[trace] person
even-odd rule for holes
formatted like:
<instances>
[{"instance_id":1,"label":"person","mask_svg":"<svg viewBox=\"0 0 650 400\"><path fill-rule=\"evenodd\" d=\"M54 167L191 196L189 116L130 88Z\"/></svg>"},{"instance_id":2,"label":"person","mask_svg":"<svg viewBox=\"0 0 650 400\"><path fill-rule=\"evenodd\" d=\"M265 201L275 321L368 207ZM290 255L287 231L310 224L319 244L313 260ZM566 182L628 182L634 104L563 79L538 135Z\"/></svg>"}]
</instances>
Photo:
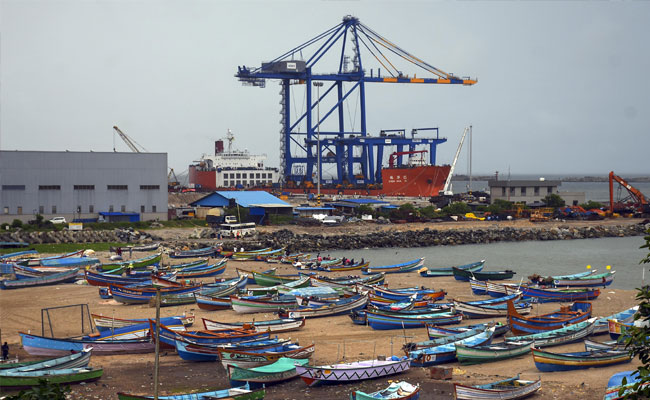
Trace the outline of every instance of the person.
<instances>
[{"instance_id":1,"label":"person","mask_svg":"<svg viewBox=\"0 0 650 400\"><path fill-rule=\"evenodd\" d=\"M360 262L361 265L365 264L364 259L363 257Z\"/></svg>"},{"instance_id":2,"label":"person","mask_svg":"<svg viewBox=\"0 0 650 400\"><path fill-rule=\"evenodd\" d=\"M9 347L7 342L3 342L5 343L1 346L2 355L2 359L4 360L8 360L9 356Z\"/></svg>"},{"instance_id":3,"label":"person","mask_svg":"<svg viewBox=\"0 0 650 400\"><path fill-rule=\"evenodd\" d=\"M240 249L240 252L244 253L242 252L244 252L244 248L242 246Z\"/></svg>"},{"instance_id":4,"label":"person","mask_svg":"<svg viewBox=\"0 0 650 400\"><path fill-rule=\"evenodd\" d=\"M121 247L117 247L116 252L117 255L120 256L122 255L122 251Z\"/></svg>"},{"instance_id":5,"label":"person","mask_svg":"<svg viewBox=\"0 0 650 400\"><path fill-rule=\"evenodd\" d=\"M132 258L133 247L131 245L129 248L129 258Z\"/></svg>"}]
</instances>

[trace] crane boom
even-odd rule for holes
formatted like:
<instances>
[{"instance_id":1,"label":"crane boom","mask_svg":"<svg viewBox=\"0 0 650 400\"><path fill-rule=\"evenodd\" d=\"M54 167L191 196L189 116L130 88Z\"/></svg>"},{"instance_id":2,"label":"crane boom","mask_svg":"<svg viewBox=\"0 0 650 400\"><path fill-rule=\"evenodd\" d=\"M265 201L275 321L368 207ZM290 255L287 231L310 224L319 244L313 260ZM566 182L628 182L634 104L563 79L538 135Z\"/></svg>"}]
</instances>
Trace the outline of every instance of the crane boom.
<instances>
[{"instance_id":1,"label":"crane boom","mask_svg":"<svg viewBox=\"0 0 650 400\"><path fill-rule=\"evenodd\" d=\"M648 199L645 195L636 188L631 185L625 180L619 176L615 175L613 171L610 171L609 176L610 205L609 213L612 214L614 209L613 182L615 181L625 188L633 199L635 203L639 206L639 209L647 208L650 203Z\"/></svg>"},{"instance_id":2,"label":"crane boom","mask_svg":"<svg viewBox=\"0 0 650 400\"><path fill-rule=\"evenodd\" d=\"M141 152L136 145L135 141L133 140L119 129L117 126L113 126L113 129L118 133L120 137L127 145L133 152L139 153ZM143 147L142 149L146 151ZM114 150L115 152L115 147Z\"/></svg>"},{"instance_id":3,"label":"crane boom","mask_svg":"<svg viewBox=\"0 0 650 400\"><path fill-rule=\"evenodd\" d=\"M471 126L467 126L464 130L456 152L448 175L443 188L441 191L444 195L452 195L453 193L449 189L451 182L452 176L464 142L464 140L467 134L471 129Z\"/></svg>"}]
</instances>

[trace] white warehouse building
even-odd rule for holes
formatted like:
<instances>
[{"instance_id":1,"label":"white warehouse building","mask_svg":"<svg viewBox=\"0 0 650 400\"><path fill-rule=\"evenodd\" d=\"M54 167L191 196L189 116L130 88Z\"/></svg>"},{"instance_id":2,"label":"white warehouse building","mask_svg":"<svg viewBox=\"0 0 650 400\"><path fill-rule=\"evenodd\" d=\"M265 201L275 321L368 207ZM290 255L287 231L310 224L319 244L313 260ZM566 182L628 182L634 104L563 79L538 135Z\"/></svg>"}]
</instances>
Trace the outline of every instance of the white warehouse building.
<instances>
[{"instance_id":1,"label":"white warehouse building","mask_svg":"<svg viewBox=\"0 0 650 400\"><path fill-rule=\"evenodd\" d=\"M167 220L168 199L167 184L167 153L85 152L49 151L0 151L0 223L20 219L24 222L34 219L36 214L42 214L47 219L64 216L68 222L75 220L81 221L104 220L116 221Z\"/></svg>"}]
</instances>

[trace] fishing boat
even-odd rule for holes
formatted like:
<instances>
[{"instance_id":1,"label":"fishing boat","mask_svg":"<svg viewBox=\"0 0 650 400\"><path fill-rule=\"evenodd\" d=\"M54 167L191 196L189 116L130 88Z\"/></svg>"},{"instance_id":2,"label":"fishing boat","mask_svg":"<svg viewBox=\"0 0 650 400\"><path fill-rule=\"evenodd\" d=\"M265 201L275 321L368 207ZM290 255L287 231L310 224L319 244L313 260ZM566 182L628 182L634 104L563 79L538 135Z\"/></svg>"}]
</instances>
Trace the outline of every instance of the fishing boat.
<instances>
[{"instance_id":1,"label":"fishing boat","mask_svg":"<svg viewBox=\"0 0 650 400\"><path fill-rule=\"evenodd\" d=\"M148 319L124 319L105 316L101 314L97 314L91 313L91 318L93 321L97 330L101 332L110 330L144 323L148 323ZM172 323L176 326L179 321L184 327L189 327L194 323L195 317L193 313L189 313L191 314L168 317L164 317L160 319L161 323L165 325Z\"/></svg>"},{"instance_id":2,"label":"fishing boat","mask_svg":"<svg viewBox=\"0 0 650 400\"><path fill-rule=\"evenodd\" d=\"M625 371L616 373L610 377L605 394L604 400L616 400L630 398L629 395L634 392L634 386L640 379L639 373L637 369L630 371ZM645 390L650 386L650 382L645 382L639 385L638 390ZM624 385L622 380L625 379L626 383Z\"/></svg>"},{"instance_id":3,"label":"fishing boat","mask_svg":"<svg viewBox=\"0 0 650 400\"><path fill-rule=\"evenodd\" d=\"M561 279L554 280L553 284L557 287L604 287L608 286L613 282L615 275L616 271L609 271L604 273L575 278Z\"/></svg>"},{"instance_id":4,"label":"fishing boat","mask_svg":"<svg viewBox=\"0 0 650 400\"><path fill-rule=\"evenodd\" d=\"M464 344L468 346L475 346L489 344L492 340L495 328L491 327L479 333L462 339L435 346L418 349L410 351L406 350L409 358L413 367L426 367L448 362L452 362L456 360L456 344Z\"/></svg>"},{"instance_id":5,"label":"fishing boat","mask_svg":"<svg viewBox=\"0 0 650 400\"><path fill-rule=\"evenodd\" d=\"M459 281L469 281L471 277L476 280L482 281L493 280L505 280L510 279L514 276L515 272L511 270L497 271L477 271L475 272L455 267L452 267L452 270L454 278Z\"/></svg>"},{"instance_id":6,"label":"fishing boat","mask_svg":"<svg viewBox=\"0 0 650 400\"><path fill-rule=\"evenodd\" d=\"M301 347L297 344L288 343L269 348L248 350L228 349L218 348L220 360L226 371L230 365L235 365L241 368L251 368L271 364L277 361L281 358L288 358L296 360L308 359L313 356L315 349L315 344Z\"/></svg>"},{"instance_id":7,"label":"fishing boat","mask_svg":"<svg viewBox=\"0 0 650 400\"><path fill-rule=\"evenodd\" d=\"M437 339L443 337L447 337L474 329L479 329L484 330L491 326L495 326L495 331L493 337L497 337L502 336L508 332L509 332L509 326L500 322L490 321L492 322L475 324L470 325L453 327L453 328L446 326L439 326L431 324L427 324L427 333L430 340Z\"/></svg>"},{"instance_id":8,"label":"fishing boat","mask_svg":"<svg viewBox=\"0 0 650 400\"><path fill-rule=\"evenodd\" d=\"M0 289L15 289L31 287L54 285L56 284L63 283L73 282L77 279L78 267L64 272L62 272L49 275L44 275L40 277L12 280L0 280Z\"/></svg>"},{"instance_id":9,"label":"fishing boat","mask_svg":"<svg viewBox=\"0 0 650 400\"><path fill-rule=\"evenodd\" d=\"M482 270L486 261L485 259L480 261L468 264L451 267L440 267L430 268L432 267L425 268L421 268L419 271L420 276L425 277L453 276L453 267L474 273Z\"/></svg>"},{"instance_id":10,"label":"fishing boat","mask_svg":"<svg viewBox=\"0 0 650 400\"><path fill-rule=\"evenodd\" d=\"M296 319L292 318L287 318L263 321L237 322L226 323L214 321L209 319L203 318L203 325L206 330L239 329L253 329L258 332L267 332L267 331L275 333L293 331L302 329L305 325L305 318L300 318Z\"/></svg>"},{"instance_id":11,"label":"fishing boat","mask_svg":"<svg viewBox=\"0 0 650 400\"><path fill-rule=\"evenodd\" d=\"M418 288L394 289L391 290L377 286L373 286L373 293L377 296L399 301L410 299L419 300L436 301L444 299L446 292L442 289L437 291L432 289Z\"/></svg>"},{"instance_id":12,"label":"fishing boat","mask_svg":"<svg viewBox=\"0 0 650 400\"><path fill-rule=\"evenodd\" d=\"M253 330L245 329L237 329L214 331L184 331L174 330L160 323L159 335L161 343L171 348L177 347L175 341L179 338L187 342L191 343L211 345L220 345L230 343L237 343L247 341L268 339L271 335L267 332L257 332ZM155 321L149 319L150 327L150 332L156 332L156 327Z\"/></svg>"},{"instance_id":13,"label":"fishing boat","mask_svg":"<svg viewBox=\"0 0 650 400\"><path fill-rule=\"evenodd\" d=\"M530 334L553 330L565 326L585 321L591 317L592 305L588 302L575 302L567 306L563 306L558 310L551 313L530 317L526 317L518 313L512 301L508 301L508 308L507 317L511 332L515 334Z\"/></svg>"},{"instance_id":14,"label":"fishing boat","mask_svg":"<svg viewBox=\"0 0 650 400\"><path fill-rule=\"evenodd\" d=\"M530 396L541 388L541 380L523 380L519 379L519 374L515 377L490 383L489 384L472 386L454 383L455 398L459 400L500 399L506 400L521 399Z\"/></svg>"},{"instance_id":15,"label":"fishing boat","mask_svg":"<svg viewBox=\"0 0 650 400\"><path fill-rule=\"evenodd\" d=\"M222 274L226 269L227 263L226 265L227 260L228 259L224 258L215 264L198 267L190 267L182 269L177 271L176 275L177 279L192 279L199 278L210 277Z\"/></svg>"},{"instance_id":16,"label":"fishing boat","mask_svg":"<svg viewBox=\"0 0 650 400\"><path fill-rule=\"evenodd\" d=\"M367 360L348 363L343 363L330 365L312 366L304 364L300 365L296 365L296 370L301 379L309 386L315 386L321 383L341 383L371 379L398 374L407 371L410 367L410 362L408 358L393 356L385 360Z\"/></svg>"},{"instance_id":17,"label":"fishing boat","mask_svg":"<svg viewBox=\"0 0 650 400\"><path fill-rule=\"evenodd\" d=\"M432 338L426 341L414 342L410 342L406 343L402 346L402 350L407 354L412 351L439 346L460 341L460 340L475 336L485 331L491 326L478 326L474 328L456 332L448 335Z\"/></svg>"},{"instance_id":18,"label":"fishing boat","mask_svg":"<svg viewBox=\"0 0 650 400\"><path fill-rule=\"evenodd\" d=\"M52 369L36 371L22 372L9 372L0 374L0 388L8 390L16 390L28 388L39 385L39 380L46 380L50 383L55 384L73 384L85 382L91 382L99 379L103 373L103 369L83 368L72 368L68 369Z\"/></svg>"},{"instance_id":19,"label":"fishing boat","mask_svg":"<svg viewBox=\"0 0 650 400\"><path fill-rule=\"evenodd\" d=\"M68 355L56 358L33 362L23 365L18 365L8 368L2 368L0 371L0 376L6 373L21 372L26 372L44 370L59 369L83 368L87 367L90 361L92 348L82 349L81 352Z\"/></svg>"},{"instance_id":20,"label":"fishing boat","mask_svg":"<svg viewBox=\"0 0 650 400\"><path fill-rule=\"evenodd\" d=\"M634 320L634 316L638 310L638 305L622 311L611 315L606 317L599 318L596 323L596 327L594 333L596 335L601 334L605 334L609 332L609 320L615 320L621 323L626 324L631 324Z\"/></svg>"},{"instance_id":21,"label":"fishing boat","mask_svg":"<svg viewBox=\"0 0 650 400\"><path fill-rule=\"evenodd\" d=\"M80 352L88 348L92 348L94 355L132 354L153 352L155 347L149 338L144 339L104 340L82 339L49 338L31 334L19 332L23 348L29 355L44 356L61 356L68 355L72 352Z\"/></svg>"},{"instance_id":22,"label":"fishing boat","mask_svg":"<svg viewBox=\"0 0 650 400\"><path fill-rule=\"evenodd\" d=\"M326 266L321 265L318 269L330 272L350 271L357 270L367 269L369 266L369 262L360 262L346 265L344 264L324 265Z\"/></svg>"},{"instance_id":23,"label":"fishing boat","mask_svg":"<svg viewBox=\"0 0 650 400\"><path fill-rule=\"evenodd\" d=\"M269 287L274 286L286 284L295 281L299 279L299 276L295 275L281 275L261 273L255 271L251 271L252 275L254 278L257 285L265 287Z\"/></svg>"},{"instance_id":24,"label":"fishing boat","mask_svg":"<svg viewBox=\"0 0 650 400\"><path fill-rule=\"evenodd\" d=\"M111 293L114 299L122 303L129 304L144 304L149 303L150 300L156 296L157 289L153 287L130 287L115 285L111 285L110 288ZM169 295L176 295L184 293L189 293L198 292L202 287L202 285L191 285L193 286L170 287L164 287L159 289L162 296Z\"/></svg>"},{"instance_id":25,"label":"fishing boat","mask_svg":"<svg viewBox=\"0 0 650 400\"><path fill-rule=\"evenodd\" d=\"M311 318L347 314L351 312L365 308L368 301L367 295L356 295L351 297L341 299L336 302L313 307L309 306L300 306L290 309L281 309L277 312L280 318L292 318L296 319L303 318Z\"/></svg>"},{"instance_id":26,"label":"fishing boat","mask_svg":"<svg viewBox=\"0 0 650 400\"><path fill-rule=\"evenodd\" d=\"M283 295L274 297L272 296L243 296L231 295L230 298L231 305L234 311L238 313L278 312L281 309L296 308L297 304L294 296L289 296Z\"/></svg>"},{"instance_id":27,"label":"fishing boat","mask_svg":"<svg viewBox=\"0 0 650 400\"><path fill-rule=\"evenodd\" d=\"M425 258L424 257L398 264L384 266L370 267L362 269L362 273L367 275L380 272L387 273L401 273L413 271L417 270L423 266Z\"/></svg>"},{"instance_id":28,"label":"fishing boat","mask_svg":"<svg viewBox=\"0 0 650 400\"><path fill-rule=\"evenodd\" d=\"M400 381L398 382L391 382L389 386L381 390L371 393L365 393L358 390L350 394L350 400L371 400L375 399L388 400L416 400L420 398L420 385L412 385L405 381Z\"/></svg>"},{"instance_id":29,"label":"fishing boat","mask_svg":"<svg viewBox=\"0 0 650 400\"><path fill-rule=\"evenodd\" d=\"M625 351L626 347L625 343L614 340L602 342L597 341L589 339L584 339L585 351L597 351L608 350Z\"/></svg>"},{"instance_id":30,"label":"fishing boat","mask_svg":"<svg viewBox=\"0 0 650 400\"><path fill-rule=\"evenodd\" d=\"M73 257L79 257L83 255L84 251L83 249L70 252L51 256L34 258L24 258L17 261L16 260L16 264L23 266L37 266L41 265L41 261L59 259Z\"/></svg>"},{"instance_id":31,"label":"fishing boat","mask_svg":"<svg viewBox=\"0 0 650 400\"><path fill-rule=\"evenodd\" d=\"M249 351L271 349L290 344L290 339L254 339L249 341L245 341L233 343L205 344L194 343L184 338L178 337L175 341L175 349L180 358L187 361L196 362L213 362L221 360L220 349Z\"/></svg>"},{"instance_id":32,"label":"fishing boat","mask_svg":"<svg viewBox=\"0 0 650 400\"><path fill-rule=\"evenodd\" d=\"M549 331L526 335L505 337L505 342L517 342L535 340L535 347L547 347L560 345L580 341L592 334L595 327L596 318L591 318L589 320L562 327Z\"/></svg>"},{"instance_id":33,"label":"fishing boat","mask_svg":"<svg viewBox=\"0 0 650 400\"><path fill-rule=\"evenodd\" d=\"M486 345L474 346L468 346L464 344L456 344L456 356L459 362L466 365L471 364L476 364L496 361L513 358L530 353L530 347L534 341L524 341L522 342L505 342Z\"/></svg>"},{"instance_id":34,"label":"fishing boat","mask_svg":"<svg viewBox=\"0 0 650 400\"><path fill-rule=\"evenodd\" d=\"M154 251L158 249L160 247L161 243L156 242L151 244L136 246L123 246L119 247L121 251L126 252L139 252ZM109 249L112 251L116 251L117 247Z\"/></svg>"},{"instance_id":35,"label":"fishing boat","mask_svg":"<svg viewBox=\"0 0 650 400\"><path fill-rule=\"evenodd\" d=\"M543 276L536 274L534 274L528 277L529 281L535 284L542 285L553 285L553 281L557 280L566 279L571 279L580 278L595 274L597 270L593 269L595 270L590 270L578 273L563 275L557 275Z\"/></svg>"},{"instance_id":36,"label":"fishing boat","mask_svg":"<svg viewBox=\"0 0 650 400\"><path fill-rule=\"evenodd\" d=\"M482 305L478 304L472 304L454 300L453 305L456 311L463 314L464 318L481 318L504 317L508 315L508 309L507 304L486 304ZM532 307L531 303L525 302L519 302L513 305L520 315L530 314Z\"/></svg>"},{"instance_id":37,"label":"fishing boat","mask_svg":"<svg viewBox=\"0 0 650 400\"><path fill-rule=\"evenodd\" d=\"M610 336L612 340L621 340L622 336L626 335L626 331L634 324L631 322L627 322L619 321L615 319L609 319L608 322L608 331Z\"/></svg>"},{"instance_id":38,"label":"fishing boat","mask_svg":"<svg viewBox=\"0 0 650 400\"><path fill-rule=\"evenodd\" d=\"M262 366L250 368L240 368L232 364L229 365L227 371L228 378L233 386L240 385L247 382L253 387L257 387L285 381L295 378L298 374L297 369L308 364L309 359L292 359L283 357L274 363Z\"/></svg>"},{"instance_id":39,"label":"fishing boat","mask_svg":"<svg viewBox=\"0 0 650 400\"><path fill-rule=\"evenodd\" d=\"M103 272L111 271L111 273L119 275L126 269L130 267L133 269L142 269L148 266L160 263L162 255L162 253L157 253L152 255L138 259L117 262L104 264L97 266L98 271Z\"/></svg>"},{"instance_id":40,"label":"fishing boat","mask_svg":"<svg viewBox=\"0 0 650 400\"><path fill-rule=\"evenodd\" d=\"M123 276L105 273L98 273L87 270L84 273L84 277L89 285L101 287L108 287L111 285L119 285L124 286L137 284L146 285L151 283L151 277L135 277Z\"/></svg>"},{"instance_id":41,"label":"fishing boat","mask_svg":"<svg viewBox=\"0 0 650 400\"><path fill-rule=\"evenodd\" d=\"M231 305L230 296L219 297L209 296L199 294L195 294L195 297L197 305L200 309L211 311L219 310L232 309Z\"/></svg>"},{"instance_id":42,"label":"fishing boat","mask_svg":"<svg viewBox=\"0 0 650 400\"><path fill-rule=\"evenodd\" d=\"M462 320L462 314L442 313L407 315L400 315L388 314L376 311L367 310L366 313L368 326L376 330L407 329L425 327L426 323L438 325L459 324Z\"/></svg>"},{"instance_id":43,"label":"fishing boat","mask_svg":"<svg viewBox=\"0 0 650 400\"><path fill-rule=\"evenodd\" d=\"M380 285L384 283L385 279L385 273L378 273L365 276L364 277L352 276L333 278L321 276L311 276L311 282L313 286L328 286L330 287L347 289L351 288L358 284L373 285Z\"/></svg>"},{"instance_id":44,"label":"fishing boat","mask_svg":"<svg viewBox=\"0 0 650 400\"><path fill-rule=\"evenodd\" d=\"M621 351L609 350L583 352L557 353L539 349L534 346L531 348L533 359L538 370L545 372L565 371L598 367L603 367L630 362L632 357L629 352L625 350Z\"/></svg>"},{"instance_id":45,"label":"fishing boat","mask_svg":"<svg viewBox=\"0 0 650 400\"><path fill-rule=\"evenodd\" d=\"M563 302L584 301L596 299L600 294L600 290L597 288L539 288L526 285L523 285L518 289L521 290L525 298L536 298L538 303L547 302Z\"/></svg>"},{"instance_id":46,"label":"fishing boat","mask_svg":"<svg viewBox=\"0 0 650 400\"><path fill-rule=\"evenodd\" d=\"M186 258L207 257L211 257L217 254L218 248L213 246L190 250L184 250L174 251L168 255L172 258Z\"/></svg>"},{"instance_id":47,"label":"fishing boat","mask_svg":"<svg viewBox=\"0 0 650 400\"><path fill-rule=\"evenodd\" d=\"M225 389L179 394L158 396L158 399L163 400L212 400L216 399L239 400L263 400L265 396L265 390L264 388L253 391L251 391L248 385L244 385L244 386ZM148 396L144 396L121 392L117 392L118 400L149 400L154 399L154 395Z\"/></svg>"}]
</instances>

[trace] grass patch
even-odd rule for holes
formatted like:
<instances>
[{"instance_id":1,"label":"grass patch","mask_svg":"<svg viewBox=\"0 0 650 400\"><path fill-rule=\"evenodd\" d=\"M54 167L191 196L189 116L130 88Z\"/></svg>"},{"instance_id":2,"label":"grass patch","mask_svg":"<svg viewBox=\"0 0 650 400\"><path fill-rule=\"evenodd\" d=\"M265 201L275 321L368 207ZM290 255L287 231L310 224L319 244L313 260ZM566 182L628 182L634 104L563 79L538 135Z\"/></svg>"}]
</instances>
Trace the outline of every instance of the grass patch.
<instances>
[{"instance_id":1,"label":"grass patch","mask_svg":"<svg viewBox=\"0 0 650 400\"><path fill-rule=\"evenodd\" d=\"M34 244L27 247L19 248L6 248L0 249L0 254L5 254L23 251L33 249L41 253L67 253L82 250L91 249L95 251L108 251L111 247L122 246L126 246L126 243L108 242L100 242L98 243L71 243L49 244Z\"/></svg>"}]
</instances>

